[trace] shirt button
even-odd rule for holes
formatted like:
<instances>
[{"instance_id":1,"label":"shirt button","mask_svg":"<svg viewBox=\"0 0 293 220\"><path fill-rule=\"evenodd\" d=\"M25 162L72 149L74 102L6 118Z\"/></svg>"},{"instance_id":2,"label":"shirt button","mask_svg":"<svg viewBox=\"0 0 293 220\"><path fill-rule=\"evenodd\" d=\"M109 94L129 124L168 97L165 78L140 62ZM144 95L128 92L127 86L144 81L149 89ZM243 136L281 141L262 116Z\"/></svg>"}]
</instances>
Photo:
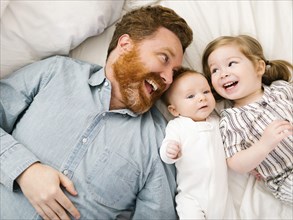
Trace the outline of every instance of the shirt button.
<instances>
[{"instance_id":1,"label":"shirt button","mask_svg":"<svg viewBox=\"0 0 293 220\"><path fill-rule=\"evenodd\" d=\"M102 113L103 118L106 114L107 113Z\"/></svg>"},{"instance_id":2,"label":"shirt button","mask_svg":"<svg viewBox=\"0 0 293 220\"><path fill-rule=\"evenodd\" d=\"M101 88L98 88L98 92L102 91L101 90Z\"/></svg>"},{"instance_id":3,"label":"shirt button","mask_svg":"<svg viewBox=\"0 0 293 220\"><path fill-rule=\"evenodd\" d=\"M67 176L69 172L66 168L63 172L63 174Z\"/></svg>"},{"instance_id":4,"label":"shirt button","mask_svg":"<svg viewBox=\"0 0 293 220\"><path fill-rule=\"evenodd\" d=\"M260 104L264 107L268 106L266 105L268 104L264 101Z\"/></svg>"},{"instance_id":5,"label":"shirt button","mask_svg":"<svg viewBox=\"0 0 293 220\"><path fill-rule=\"evenodd\" d=\"M104 85L107 86L110 84L107 82L105 82Z\"/></svg>"},{"instance_id":6,"label":"shirt button","mask_svg":"<svg viewBox=\"0 0 293 220\"><path fill-rule=\"evenodd\" d=\"M87 138L83 138L82 141L84 143L86 143L88 139Z\"/></svg>"}]
</instances>

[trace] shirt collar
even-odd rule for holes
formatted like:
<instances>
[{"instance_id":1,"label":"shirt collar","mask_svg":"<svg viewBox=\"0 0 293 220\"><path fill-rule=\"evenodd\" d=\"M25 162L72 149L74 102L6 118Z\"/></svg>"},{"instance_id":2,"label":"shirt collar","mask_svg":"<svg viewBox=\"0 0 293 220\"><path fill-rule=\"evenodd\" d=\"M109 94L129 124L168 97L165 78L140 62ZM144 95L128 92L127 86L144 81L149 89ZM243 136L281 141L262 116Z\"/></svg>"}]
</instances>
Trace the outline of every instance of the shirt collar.
<instances>
[{"instance_id":1,"label":"shirt collar","mask_svg":"<svg viewBox=\"0 0 293 220\"><path fill-rule=\"evenodd\" d=\"M100 69L92 74L88 80L88 82L91 86L95 86L100 85L106 80L105 72L104 69L105 71L104 67Z\"/></svg>"},{"instance_id":2,"label":"shirt collar","mask_svg":"<svg viewBox=\"0 0 293 220\"><path fill-rule=\"evenodd\" d=\"M264 91L263 95L260 100L257 101L241 107L234 107L223 109L221 112L221 116L225 115L227 113L238 113L244 111L258 109L261 107L259 106L266 106L269 101L270 93L271 93L271 89L270 87L263 84L262 85Z\"/></svg>"},{"instance_id":3,"label":"shirt collar","mask_svg":"<svg viewBox=\"0 0 293 220\"><path fill-rule=\"evenodd\" d=\"M94 72L88 80L89 85L94 86L98 86L102 84L106 79L105 70L104 66L103 68L99 69L98 71ZM118 110L113 110L110 112L116 112L120 114L128 114L130 116L135 117L139 116L137 114L128 109L120 109Z\"/></svg>"},{"instance_id":4,"label":"shirt collar","mask_svg":"<svg viewBox=\"0 0 293 220\"><path fill-rule=\"evenodd\" d=\"M267 100L268 100L268 99L270 96L271 92L271 88L268 86L264 84L261 86L263 86L264 92L262 99Z\"/></svg>"}]
</instances>

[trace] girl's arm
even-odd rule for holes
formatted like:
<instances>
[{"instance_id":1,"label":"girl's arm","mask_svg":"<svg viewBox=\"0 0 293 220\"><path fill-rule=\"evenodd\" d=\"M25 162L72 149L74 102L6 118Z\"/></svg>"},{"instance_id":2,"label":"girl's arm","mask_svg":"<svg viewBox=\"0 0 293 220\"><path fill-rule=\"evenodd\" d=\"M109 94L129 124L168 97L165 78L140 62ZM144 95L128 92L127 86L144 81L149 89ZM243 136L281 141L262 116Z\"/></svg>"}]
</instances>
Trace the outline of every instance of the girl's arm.
<instances>
[{"instance_id":1,"label":"girl's arm","mask_svg":"<svg viewBox=\"0 0 293 220\"><path fill-rule=\"evenodd\" d=\"M275 120L265 129L261 139L254 144L249 148L238 152L231 157L227 159L228 166L235 171L239 173L245 173L249 172L258 166L267 156L278 144L281 140L291 135L292 135L292 130L293 128L289 121L283 120Z\"/></svg>"}]
</instances>

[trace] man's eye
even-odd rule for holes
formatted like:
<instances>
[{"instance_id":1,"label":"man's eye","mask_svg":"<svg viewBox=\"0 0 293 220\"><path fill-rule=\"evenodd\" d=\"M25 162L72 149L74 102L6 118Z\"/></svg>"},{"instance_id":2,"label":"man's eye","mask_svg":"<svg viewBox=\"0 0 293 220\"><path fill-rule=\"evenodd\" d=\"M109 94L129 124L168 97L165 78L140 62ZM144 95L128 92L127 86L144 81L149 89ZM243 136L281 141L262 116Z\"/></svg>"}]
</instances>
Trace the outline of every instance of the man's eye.
<instances>
[{"instance_id":1,"label":"man's eye","mask_svg":"<svg viewBox=\"0 0 293 220\"><path fill-rule=\"evenodd\" d=\"M165 54L162 54L162 58L164 63L167 63L169 61L169 57Z\"/></svg>"}]
</instances>

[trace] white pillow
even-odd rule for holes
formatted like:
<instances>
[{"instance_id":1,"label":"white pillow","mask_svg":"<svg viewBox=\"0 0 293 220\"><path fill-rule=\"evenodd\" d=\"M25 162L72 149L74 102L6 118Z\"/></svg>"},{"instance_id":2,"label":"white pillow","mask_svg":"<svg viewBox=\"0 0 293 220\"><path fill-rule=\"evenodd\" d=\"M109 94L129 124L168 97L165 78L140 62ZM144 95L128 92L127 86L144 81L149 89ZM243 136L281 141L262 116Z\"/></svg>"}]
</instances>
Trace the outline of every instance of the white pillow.
<instances>
[{"instance_id":1,"label":"white pillow","mask_svg":"<svg viewBox=\"0 0 293 220\"><path fill-rule=\"evenodd\" d=\"M292 36L292 1L197 1L183 0L179 1L167 0L162 0L161 5L174 9L177 13L183 17L192 28L194 35L194 40L191 45L187 48L185 55L184 64L202 72L201 61L202 54L204 49L209 42L222 35L229 35L248 34L260 41L263 47L266 58L270 60L275 59L284 59L292 62L293 53L292 52L293 45Z\"/></svg>"},{"instance_id":2,"label":"white pillow","mask_svg":"<svg viewBox=\"0 0 293 220\"><path fill-rule=\"evenodd\" d=\"M9 3L9 0L1 0L0 3L0 18L1 18L6 8Z\"/></svg>"},{"instance_id":3,"label":"white pillow","mask_svg":"<svg viewBox=\"0 0 293 220\"><path fill-rule=\"evenodd\" d=\"M119 19L121 16L124 0L85 1L54 1L41 0L37 1L10 1L1 15L1 71L0 76L1 78L19 68L35 61L55 54L68 55L70 50L74 48L87 38L101 33L109 26Z\"/></svg>"},{"instance_id":4,"label":"white pillow","mask_svg":"<svg viewBox=\"0 0 293 220\"><path fill-rule=\"evenodd\" d=\"M94 36L89 38L82 43L77 47L71 51L69 56L78 59L88 62L97 64L103 66L105 65L106 59L107 51L114 32L115 30L115 24L114 24L109 27L101 34L98 36ZM122 15L130 11L138 8L144 6L153 5L157 4L160 0L125 0L122 11Z\"/></svg>"}]
</instances>

